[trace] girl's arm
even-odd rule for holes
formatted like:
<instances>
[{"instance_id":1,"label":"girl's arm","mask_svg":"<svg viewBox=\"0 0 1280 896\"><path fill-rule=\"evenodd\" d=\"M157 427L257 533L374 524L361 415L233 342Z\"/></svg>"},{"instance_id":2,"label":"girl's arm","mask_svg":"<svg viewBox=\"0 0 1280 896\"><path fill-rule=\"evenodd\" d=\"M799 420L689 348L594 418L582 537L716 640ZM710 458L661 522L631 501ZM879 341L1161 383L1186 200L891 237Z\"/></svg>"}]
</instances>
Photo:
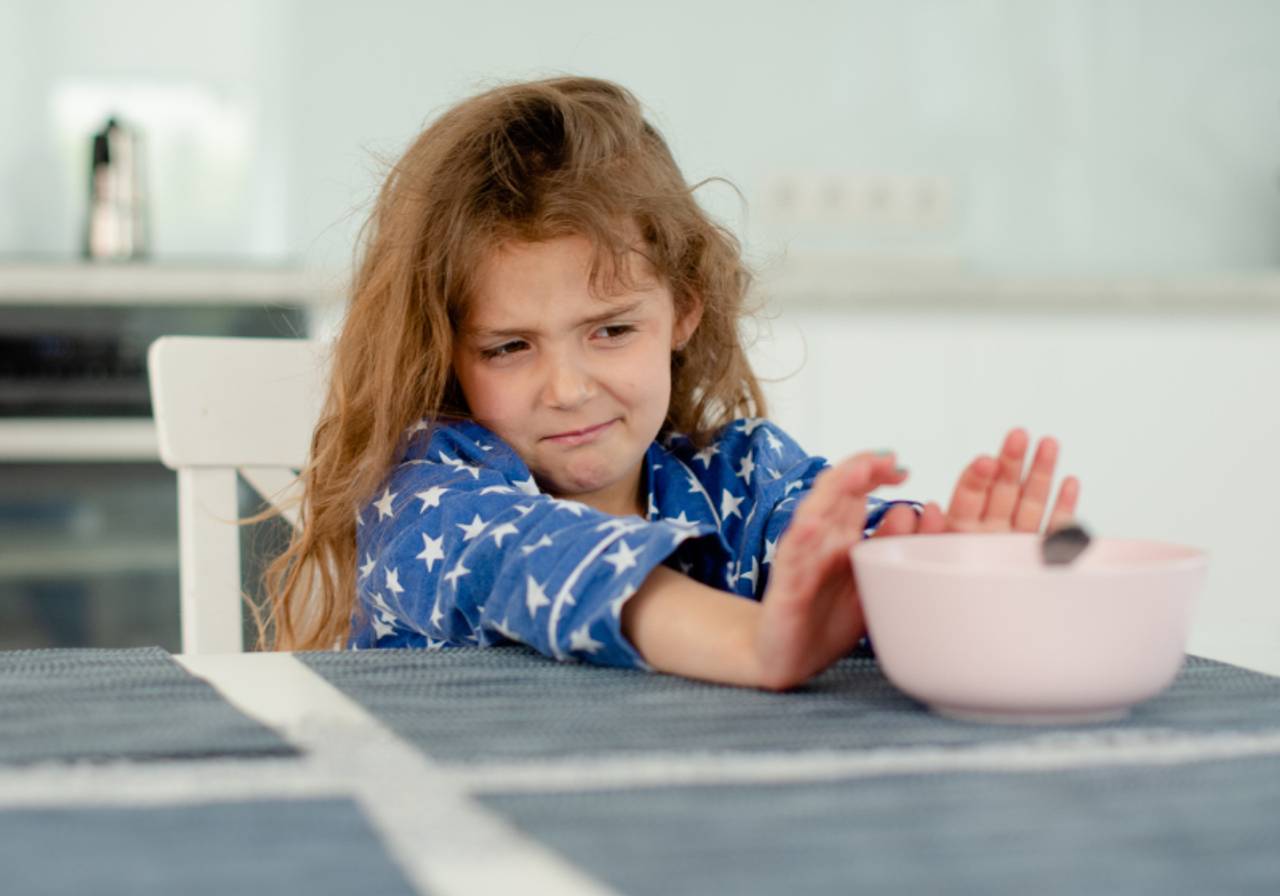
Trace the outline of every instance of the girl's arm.
<instances>
[{"instance_id":1,"label":"girl's arm","mask_svg":"<svg viewBox=\"0 0 1280 896\"><path fill-rule=\"evenodd\" d=\"M880 485L900 485L906 474L897 470L893 457L862 454L821 473L801 503L778 544L772 574L761 604L715 590L662 567L654 568L622 611L622 631L649 665L660 671L719 682L781 690L800 684L852 650L866 630L848 550L863 537L868 493Z\"/></svg>"},{"instance_id":2,"label":"girl's arm","mask_svg":"<svg viewBox=\"0 0 1280 896\"><path fill-rule=\"evenodd\" d=\"M728 684L757 687L763 686L764 679L755 650L755 638L762 609L761 603L704 585L687 576L663 566L658 566L650 572L643 585L623 607L622 632L653 669L677 675Z\"/></svg>"}]
</instances>

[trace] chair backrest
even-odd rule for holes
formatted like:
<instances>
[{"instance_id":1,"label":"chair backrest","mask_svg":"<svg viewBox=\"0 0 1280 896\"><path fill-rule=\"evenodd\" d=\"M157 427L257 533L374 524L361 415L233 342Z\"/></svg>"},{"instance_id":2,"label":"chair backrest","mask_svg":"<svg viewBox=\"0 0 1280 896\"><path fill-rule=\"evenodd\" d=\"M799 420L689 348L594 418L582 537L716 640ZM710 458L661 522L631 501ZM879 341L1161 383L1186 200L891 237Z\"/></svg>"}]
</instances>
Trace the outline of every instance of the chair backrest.
<instances>
[{"instance_id":1,"label":"chair backrest","mask_svg":"<svg viewBox=\"0 0 1280 896\"><path fill-rule=\"evenodd\" d=\"M149 379L161 461L178 475L182 651L189 654L235 653L243 650L237 486L237 472L266 500L276 502L288 494L308 456L311 435L321 409L327 378L327 348L315 340L164 336L152 342L148 354ZM296 526L296 514L285 515Z\"/></svg>"}]
</instances>

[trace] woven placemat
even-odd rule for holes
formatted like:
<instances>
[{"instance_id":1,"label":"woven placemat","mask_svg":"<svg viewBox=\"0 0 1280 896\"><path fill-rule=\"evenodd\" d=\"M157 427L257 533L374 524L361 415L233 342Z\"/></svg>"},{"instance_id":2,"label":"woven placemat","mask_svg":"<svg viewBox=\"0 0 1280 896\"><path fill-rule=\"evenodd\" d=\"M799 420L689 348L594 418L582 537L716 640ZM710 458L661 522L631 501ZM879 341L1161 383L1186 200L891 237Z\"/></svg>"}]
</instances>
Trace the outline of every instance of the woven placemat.
<instances>
[{"instance_id":1,"label":"woven placemat","mask_svg":"<svg viewBox=\"0 0 1280 896\"><path fill-rule=\"evenodd\" d=\"M1042 736L1050 728L969 724L939 717L893 687L872 657L848 657L802 688L782 694L714 685L640 671L557 663L521 646L428 651L411 649L297 654L298 658L405 738L436 759L460 762L502 761L663 752L832 750L981 744ZM1165 693L1136 707L1128 719L1069 730L1166 729L1181 731L1280 729L1280 679L1197 657L1188 657L1176 681Z\"/></svg>"},{"instance_id":2,"label":"woven placemat","mask_svg":"<svg viewBox=\"0 0 1280 896\"><path fill-rule=\"evenodd\" d=\"M0 764L23 764L41 761L278 756L297 755L297 751L268 728L234 708L207 683L185 671L163 648L152 647L131 649L49 649L0 652Z\"/></svg>"},{"instance_id":3,"label":"woven placemat","mask_svg":"<svg viewBox=\"0 0 1280 896\"><path fill-rule=\"evenodd\" d=\"M404 896L415 892L389 857L358 807L349 799L327 798L298 800L269 800L165 806L23 808L0 811L0 867L5 868L5 892L20 894L66 894L70 896L158 896L179 893L189 896L218 896L235 893L268 893L274 896L346 896L350 894Z\"/></svg>"},{"instance_id":4,"label":"woven placemat","mask_svg":"<svg viewBox=\"0 0 1280 896\"><path fill-rule=\"evenodd\" d=\"M1156 766L1115 766L1028 773L950 773L779 784L672 787L572 793L494 794L480 800L596 878L631 896L686 894L826 894L835 893L1078 896L1085 894L1187 896L1218 894L1273 896L1280 890L1280 756Z\"/></svg>"}]
</instances>

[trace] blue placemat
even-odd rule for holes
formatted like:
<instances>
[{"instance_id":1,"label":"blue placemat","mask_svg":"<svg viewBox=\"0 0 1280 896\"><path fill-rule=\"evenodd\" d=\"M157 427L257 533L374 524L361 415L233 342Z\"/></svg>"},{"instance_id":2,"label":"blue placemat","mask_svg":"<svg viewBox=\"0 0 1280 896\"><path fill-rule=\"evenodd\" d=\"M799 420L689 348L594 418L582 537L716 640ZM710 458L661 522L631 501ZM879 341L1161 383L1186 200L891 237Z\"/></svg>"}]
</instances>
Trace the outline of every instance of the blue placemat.
<instances>
[{"instance_id":1,"label":"blue placemat","mask_svg":"<svg viewBox=\"0 0 1280 896\"><path fill-rule=\"evenodd\" d=\"M538 759L680 751L771 751L965 745L1041 736L1051 729L962 723L936 716L889 684L872 657L847 657L805 687L783 694L714 685L639 671L556 663L522 647L299 653L301 660L403 736L437 759L461 762ZM1126 720L1085 727L1092 729L1159 729L1199 731L1280 729L1280 679L1197 657L1189 657L1174 684L1163 695L1139 705Z\"/></svg>"},{"instance_id":2,"label":"blue placemat","mask_svg":"<svg viewBox=\"0 0 1280 896\"><path fill-rule=\"evenodd\" d=\"M209 684L187 672L162 648L127 649L55 649L0 652L0 764L16 764L50 760L92 760L297 755L297 751L269 729L231 706Z\"/></svg>"},{"instance_id":3,"label":"blue placemat","mask_svg":"<svg viewBox=\"0 0 1280 896\"><path fill-rule=\"evenodd\" d=\"M977 896L1087 896L1247 894L1274 896L1280 888L1280 757L1145 767L1118 766L1033 773L957 773L750 786L704 786L551 794L490 795L480 800L596 878L631 896L716 893L751 894L973 894Z\"/></svg>"},{"instance_id":4,"label":"blue placemat","mask_svg":"<svg viewBox=\"0 0 1280 896\"><path fill-rule=\"evenodd\" d=\"M409 896L415 892L385 851L361 812L350 799L325 799L254 801L154 807L62 807L0 811L0 868L5 868L3 892L31 896L88 896L171 896L222 896L235 893L262 893L274 896L375 896Z\"/></svg>"}]
</instances>

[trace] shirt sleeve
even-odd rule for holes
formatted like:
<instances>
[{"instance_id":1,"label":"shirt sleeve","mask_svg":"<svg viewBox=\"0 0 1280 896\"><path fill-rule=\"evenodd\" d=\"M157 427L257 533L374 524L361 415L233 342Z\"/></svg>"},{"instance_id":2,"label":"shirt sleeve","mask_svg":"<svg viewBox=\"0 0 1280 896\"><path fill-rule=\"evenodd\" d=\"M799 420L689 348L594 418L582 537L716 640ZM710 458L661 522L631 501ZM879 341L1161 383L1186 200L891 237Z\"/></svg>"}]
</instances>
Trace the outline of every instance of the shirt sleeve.
<instances>
[{"instance_id":1,"label":"shirt sleeve","mask_svg":"<svg viewBox=\"0 0 1280 896\"><path fill-rule=\"evenodd\" d=\"M682 525L609 515L577 502L557 499L538 492L526 468L476 462L433 448L428 459L401 464L379 497L362 511L363 523L358 527L359 561L357 618L353 620L352 647L480 645L519 641L559 661L582 660L604 665L649 668L621 631L621 609L655 567L664 562L683 541L713 532L715 527Z\"/></svg>"}]
</instances>

